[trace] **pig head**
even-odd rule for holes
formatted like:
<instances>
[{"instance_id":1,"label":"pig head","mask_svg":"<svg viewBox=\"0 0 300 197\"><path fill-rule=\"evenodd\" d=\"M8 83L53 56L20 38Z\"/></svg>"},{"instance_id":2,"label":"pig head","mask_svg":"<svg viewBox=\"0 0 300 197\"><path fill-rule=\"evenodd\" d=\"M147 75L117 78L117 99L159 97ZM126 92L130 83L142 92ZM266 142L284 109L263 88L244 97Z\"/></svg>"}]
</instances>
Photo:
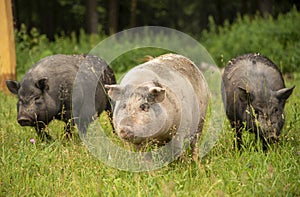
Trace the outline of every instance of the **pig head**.
<instances>
[{"instance_id":1,"label":"pig head","mask_svg":"<svg viewBox=\"0 0 300 197\"><path fill-rule=\"evenodd\" d=\"M139 85L106 85L105 87L109 89L108 93L111 98L116 101L116 103L113 118L114 116L113 122L118 136L132 143L137 144L150 139L156 139L161 142L170 140L174 134L170 129L172 127L177 125L173 125L179 115L178 115L177 111L179 111L176 104L170 102L171 93L168 89L157 82L147 82Z\"/></svg>"},{"instance_id":2,"label":"pig head","mask_svg":"<svg viewBox=\"0 0 300 197\"><path fill-rule=\"evenodd\" d=\"M17 119L18 123L22 126L36 126L41 123L47 121L48 117L52 117L57 114L59 110L58 106L48 93L49 88L48 81L47 77L43 77L33 82L33 77L31 80L27 80L23 81L22 87L19 82L11 80L7 80L6 83L8 88L13 94L18 95L17 110L18 116L17 114Z\"/></svg>"}]
</instances>

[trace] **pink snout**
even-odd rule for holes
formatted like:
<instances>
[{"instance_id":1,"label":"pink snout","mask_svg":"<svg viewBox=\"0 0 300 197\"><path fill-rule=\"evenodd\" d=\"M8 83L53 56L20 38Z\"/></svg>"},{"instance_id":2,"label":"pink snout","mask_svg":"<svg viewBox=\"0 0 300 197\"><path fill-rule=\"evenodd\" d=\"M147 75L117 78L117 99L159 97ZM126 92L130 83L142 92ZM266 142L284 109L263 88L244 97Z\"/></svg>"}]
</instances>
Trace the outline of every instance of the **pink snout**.
<instances>
[{"instance_id":1,"label":"pink snout","mask_svg":"<svg viewBox=\"0 0 300 197\"><path fill-rule=\"evenodd\" d=\"M130 127L121 127L119 130L118 134L121 138L126 140L129 141L133 140L134 136L134 134L131 130Z\"/></svg>"}]
</instances>

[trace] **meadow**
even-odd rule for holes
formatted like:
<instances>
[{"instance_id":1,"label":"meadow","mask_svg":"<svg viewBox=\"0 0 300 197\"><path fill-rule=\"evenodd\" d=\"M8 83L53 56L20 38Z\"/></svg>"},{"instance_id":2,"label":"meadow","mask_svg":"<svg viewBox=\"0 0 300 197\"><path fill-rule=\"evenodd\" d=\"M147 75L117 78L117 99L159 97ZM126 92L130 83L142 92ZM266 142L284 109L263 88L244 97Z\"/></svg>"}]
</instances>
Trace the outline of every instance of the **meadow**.
<instances>
[{"instance_id":1,"label":"meadow","mask_svg":"<svg viewBox=\"0 0 300 197\"><path fill-rule=\"evenodd\" d=\"M244 146L242 151L236 150L233 145L234 136L227 121L214 147L207 155L195 162L191 160L187 152L183 157L160 169L146 172L131 172L123 171L107 166L91 154L75 132L74 137L69 140L65 139L63 133L63 124L58 121L51 122L47 130L57 139L52 142L43 142L38 139L33 128L19 126L16 120L16 97L0 93L0 131L1 141L0 196L300 196L300 190L300 112L299 108L300 102L299 97L300 87L296 86L295 91L288 101L286 107L286 123L282 132L279 143L271 145L268 151L264 152L251 134L244 132ZM294 74L292 79L287 79L287 85L300 84L300 74Z\"/></svg>"},{"instance_id":2,"label":"meadow","mask_svg":"<svg viewBox=\"0 0 300 197\"><path fill-rule=\"evenodd\" d=\"M299 44L298 33L294 31L294 26L290 25L290 30L282 25L278 31L266 31L270 33L276 33L288 40L290 34L294 36L279 48L279 41L273 42L273 36L264 35L265 42L269 41L270 46L266 44L265 55L275 60L281 70L285 70L290 73L284 76L287 86L296 85L293 93L286 103L285 112L286 121L278 143L270 145L268 151L263 151L260 144L251 133L244 132L242 150L238 151L234 146L234 134L226 119L214 147L203 157L196 161L192 161L188 152L179 159L160 169L143 172L129 172L109 167L93 155L83 143L75 129L73 138L66 140L63 131L64 126L62 122L53 121L47 129L50 134L56 138L54 142L44 142L38 139L33 128L19 126L16 120L16 107L17 97L0 91L0 196L300 196L300 76L298 64ZM105 38L105 36L88 36L81 32L79 41L75 36L60 38L56 38L56 42L49 42L45 37L32 29L28 35L25 30L16 33L17 66L17 73L19 81L30 67L41 58L55 53L86 53L98 42ZM222 41L226 42L235 35L241 35L244 42L250 37L245 36L254 22L254 28L261 29L262 19L259 18L253 22L246 18L236 22L243 25L233 25L231 29L226 25L219 35L214 31L203 34L206 40L204 44L213 55L218 65L224 66L229 57L248 52L241 43L240 48L232 51L222 47L230 48L230 43L222 45ZM128 69L128 65L138 65L149 52L144 49L143 53L137 52L123 57L112 64L118 78ZM261 39L257 38L247 43L254 43L260 48ZM300 16L294 9L287 17L289 22L293 15ZM276 20L268 19L264 22L276 26ZM151 55L156 56L165 51L155 50ZM110 137L118 140L109 127L107 131L111 133ZM105 116L96 121L107 123ZM260 52L259 48L250 47L252 51ZM282 54L287 46L289 55ZM283 58L278 62L275 57ZM276 46L281 50L273 50ZM225 52L225 57L219 54ZM292 34L288 31L293 29ZM280 30L284 30L281 35Z\"/></svg>"}]
</instances>

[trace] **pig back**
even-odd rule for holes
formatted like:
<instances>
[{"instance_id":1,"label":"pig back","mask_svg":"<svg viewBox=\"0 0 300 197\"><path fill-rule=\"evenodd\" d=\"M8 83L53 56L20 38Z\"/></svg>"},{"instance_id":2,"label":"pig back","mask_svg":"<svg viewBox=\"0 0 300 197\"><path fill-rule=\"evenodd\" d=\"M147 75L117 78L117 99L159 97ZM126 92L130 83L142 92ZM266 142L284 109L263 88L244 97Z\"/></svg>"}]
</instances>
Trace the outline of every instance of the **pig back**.
<instances>
[{"instance_id":1,"label":"pig back","mask_svg":"<svg viewBox=\"0 0 300 197\"><path fill-rule=\"evenodd\" d=\"M47 77L48 81L49 88L48 93L52 98L59 98L56 100L60 102L60 101L65 99L69 100L72 88L72 85L78 69L82 60L84 59L84 56L78 55L63 55L60 54L56 55L50 56L43 59L33 66L27 73L23 79L23 82L30 81L34 84L39 79L43 77Z\"/></svg>"},{"instance_id":2,"label":"pig back","mask_svg":"<svg viewBox=\"0 0 300 197\"><path fill-rule=\"evenodd\" d=\"M254 54L247 54L234 59L230 61L224 70L223 79L224 84L231 84L234 88L241 87L245 88L249 88L254 91L259 87L266 87L270 90L275 91L285 87L283 79L281 74L276 65L266 58L262 56Z\"/></svg>"}]
</instances>

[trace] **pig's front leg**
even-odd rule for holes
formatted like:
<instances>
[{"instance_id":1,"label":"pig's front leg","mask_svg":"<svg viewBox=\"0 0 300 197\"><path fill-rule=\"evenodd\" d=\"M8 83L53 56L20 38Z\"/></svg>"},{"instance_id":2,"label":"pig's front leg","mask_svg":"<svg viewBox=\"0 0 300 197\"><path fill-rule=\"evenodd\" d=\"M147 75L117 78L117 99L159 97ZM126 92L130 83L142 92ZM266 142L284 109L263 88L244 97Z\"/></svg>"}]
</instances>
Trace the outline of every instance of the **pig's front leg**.
<instances>
[{"instance_id":1,"label":"pig's front leg","mask_svg":"<svg viewBox=\"0 0 300 197\"><path fill-rule=\"evenodd\" d=\"M46 132L44 130L46 125L43 123L37 123L35 127L36 132L39 137L42 141L49 141L53 140L51 136Z\"/></svg>"}]
</instances>

